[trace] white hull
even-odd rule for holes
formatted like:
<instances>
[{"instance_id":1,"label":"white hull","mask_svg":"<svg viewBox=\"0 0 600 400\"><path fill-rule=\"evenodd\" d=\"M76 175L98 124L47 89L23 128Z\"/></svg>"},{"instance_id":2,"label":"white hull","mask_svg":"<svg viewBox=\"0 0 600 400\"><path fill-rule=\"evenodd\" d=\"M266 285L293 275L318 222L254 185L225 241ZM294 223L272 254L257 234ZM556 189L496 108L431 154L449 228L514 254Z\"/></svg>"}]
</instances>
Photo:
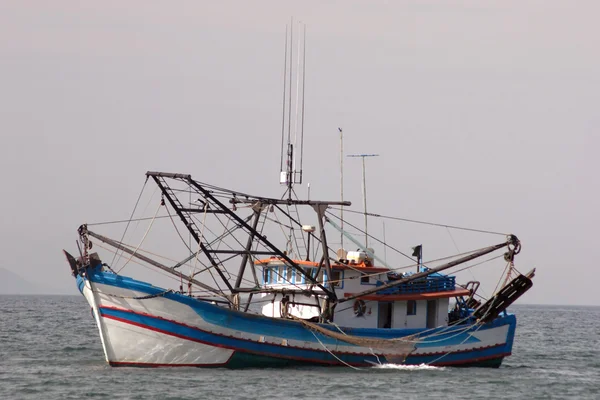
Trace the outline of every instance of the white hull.
<instances>
[{"instance_id":1,"label":"white hull","mask_svg":"<svg viewBox=\"0 0 600 400\"><path fill-rule=\"evenodd\" d=\"M92 308L107 362L112 365L184 366L218 366L226 364L233 354L233 350L216 347L167 334L113 319L102 317L99 311L99 307L111 307L125 309L158 316L169 319L199 321L199 316L191 310L186 310L187 306L159 297L151 299L137 300L126 298L144 296L144 293L90 282L86 280L82 293ZM108 293L121 297L117 297L106 295Z\"/></svg>"},{"instance_id":2,"label":"white hull","mask_svg":"<svg viewBox=\"0 0 600 400\"><path fill-rule=\"evenodd\" d=\"M228 310L216 307L223 316L219 323L208 321L190 305L162 296L149 297L147 292L85 280L82 291L93 310L107 362L112 365L159 366L227 366L236 353L279 360L338 365L337 359L329 355L333 352L357 365L392 356L388 351L354 345L322 336L295 325L294 332L288 331L277 320L287 325L288 321L257 316L261 321L274 324L268 329L255 327L251 316L243 316L244 320L228 324ZM467 333L453 328L454 332L445 332L418 341L406 362L417 363L435 361L440 365L466 363L472 359L460 355L482 352L475 360L497 358L509 355L512 339L511 325L504 324ZM185 332L191 331L212 336L211 340ZM160 326L161 321L170 324L168 328ZM118 313L126 313L127 318L120 317ZM155 325L150 324L145 320L153 320ZM464 326L468 330L474 327Z\"/></svg>"}]
</instances>

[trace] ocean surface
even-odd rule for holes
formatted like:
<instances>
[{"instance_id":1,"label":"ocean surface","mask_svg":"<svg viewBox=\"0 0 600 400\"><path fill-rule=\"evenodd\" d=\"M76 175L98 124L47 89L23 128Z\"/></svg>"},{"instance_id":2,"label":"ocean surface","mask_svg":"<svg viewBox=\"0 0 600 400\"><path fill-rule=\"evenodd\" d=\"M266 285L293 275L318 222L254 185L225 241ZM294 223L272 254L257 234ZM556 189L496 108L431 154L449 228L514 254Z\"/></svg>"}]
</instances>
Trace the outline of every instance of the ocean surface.
<instances>
[{"instance_id":1,"label":"ocean surface","mask_svg":"<svg viewBox=\"0 0 600 400\"><path fill-rule=\"evenodd\" d=\"M70 399L89 398L134 399L313 399L423 399L427 398L462 399L600 399L600 307L542 306L518 305L510 308L518 317L518 328L512 357L506 358L500 369L411 367L392 365L354 370L345 367L315 368L227 370L223 369L169 368L156 369L112 368L105 363L97 331L90 313L90 309L82 296L0 296L0 399Z\"/></svg>"}]
</instances>

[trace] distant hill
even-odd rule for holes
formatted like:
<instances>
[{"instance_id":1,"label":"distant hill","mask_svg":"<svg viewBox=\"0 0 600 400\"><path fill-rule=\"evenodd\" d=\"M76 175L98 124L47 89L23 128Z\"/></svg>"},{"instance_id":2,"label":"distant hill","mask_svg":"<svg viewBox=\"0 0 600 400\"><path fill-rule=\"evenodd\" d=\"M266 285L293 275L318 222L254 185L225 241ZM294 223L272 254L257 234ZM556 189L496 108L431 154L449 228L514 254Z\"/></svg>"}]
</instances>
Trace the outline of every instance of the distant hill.
<instances>
[{"instance_id":1,"label":"distant hill","mask_svg":"<svg viewBox=\"0 0 600 400\"><path fill-rule=\"evenodd\" d=\"M4 268L0 268L0 294L37 294L43 292L40 287L28 281L17 274Z\"/></svg>"}]
</instances>

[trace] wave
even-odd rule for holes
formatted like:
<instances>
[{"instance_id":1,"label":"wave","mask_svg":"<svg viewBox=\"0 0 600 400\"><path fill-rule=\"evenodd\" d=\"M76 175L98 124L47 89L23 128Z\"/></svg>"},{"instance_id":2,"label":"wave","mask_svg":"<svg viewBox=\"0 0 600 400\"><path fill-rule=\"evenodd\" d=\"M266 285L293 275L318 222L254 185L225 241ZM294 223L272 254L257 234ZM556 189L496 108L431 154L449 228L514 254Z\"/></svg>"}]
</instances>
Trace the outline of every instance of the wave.
<instances>
[{"instance_id":1,"label":"wave","mask_svg":"<svg viewBox=\"0 0 600 400\"><path fill-rule=\"evenodd\" d=\"M417 370L440 370L440 371L445 369L445 367L437 367L425 364L415 365L393 364L389 364L374 364L372 368L379 369L383 369L406 370L410 371Z\"/></svg>"}]
</instances>

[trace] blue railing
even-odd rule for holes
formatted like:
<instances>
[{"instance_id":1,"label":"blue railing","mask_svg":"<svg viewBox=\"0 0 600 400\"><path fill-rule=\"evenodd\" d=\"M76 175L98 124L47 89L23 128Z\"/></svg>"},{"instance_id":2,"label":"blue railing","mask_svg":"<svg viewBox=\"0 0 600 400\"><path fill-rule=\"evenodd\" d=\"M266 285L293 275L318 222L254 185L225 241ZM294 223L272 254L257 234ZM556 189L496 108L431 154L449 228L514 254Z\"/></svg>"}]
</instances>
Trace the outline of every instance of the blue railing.
<instances>
[{"instance_id":1,"label":"blue railing","mask_svg":"<svg viewBox=\"0 0 600 400\"><path fill-rule=\"evenodd\" d=\"M379 291L376 294L405 294L426 293L455 290L455 277L445 276L436 276L401 284L397 286ZM394 281L390 281L385 283L381 282L377 282L377 286L381 286L387 283L390 283Z\"/></svg>"}]
</instances>

